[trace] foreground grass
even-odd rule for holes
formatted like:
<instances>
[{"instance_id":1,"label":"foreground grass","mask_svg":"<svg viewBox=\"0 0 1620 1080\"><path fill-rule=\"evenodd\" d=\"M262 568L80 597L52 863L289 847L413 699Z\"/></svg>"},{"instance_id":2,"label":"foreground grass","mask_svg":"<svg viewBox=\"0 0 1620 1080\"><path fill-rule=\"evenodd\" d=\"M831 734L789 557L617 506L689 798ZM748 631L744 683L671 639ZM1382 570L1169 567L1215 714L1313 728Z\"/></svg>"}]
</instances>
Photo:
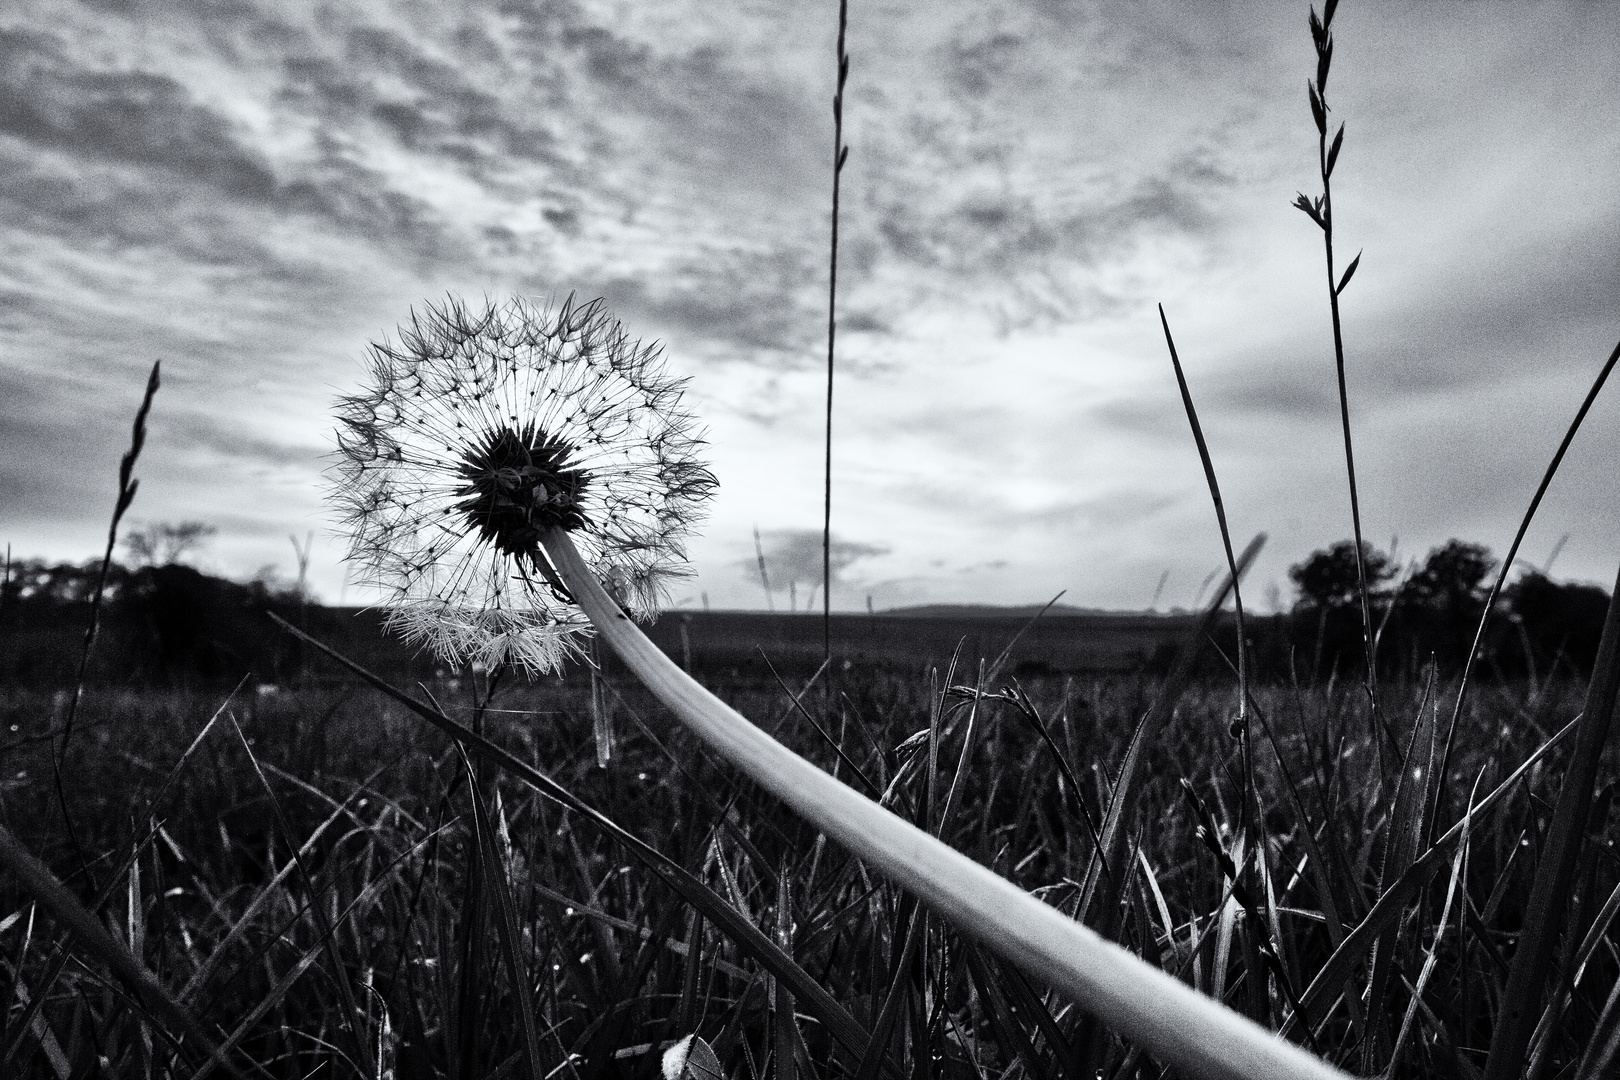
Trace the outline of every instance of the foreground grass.
<instances>
[{"instance_id":1,"label":"foreground grass","mask_svg":"<svg viewBox=\"0 0 1620 1080\"><path fill-rule=\"evenodd\" d=\"M525 1076L657 1076L660 1048L695 1030L734 1076L857 1076L864 1064L764 970L754 953L704 919L598 826L462 753L392 700L333 684L288 692L224 695L107 693L88 696L62 774L87 878L54 802L46 727L54 702L19 694L5 702L4 823L87 901L105 893L100 916L221 1041L240 1035L237 1068L265 1075ZM782 686L719 682L712 689L788 743L1004 875L1193 984L1275 1029L1283 1026L1335 947L1426 844L1580 711L1582 685L1485 687L1463 716L1445 808L1426 815L1396 766L1447 689L1416 682L1382 691L1394 738L1372 739L1360 687L1278 687L1256 691L1252 712L1262 722L1246 766L1229 726L1237 712L1230 688L1193 689L1150 755L1129 865L1098 867L1093 839L1129 736L1159 689L1145 680L1040 680L1025 701L974 699L972 678L855 671L838 673L839 707L825 731L819 682L797 712ZM597 769L590 684L504 685L480 715L471 683L430 688L447 713L476 727L696 876L773 940L854 1019L894 1076L1156 1075L1152 1064L957 936L702 752L630 684L611 681L602 696L620 736L611 767ZM1293 1035L1353 1071L1468 1076L1488 1044L1562 760L1557 749L1478 820L1377 942L1383 958L1318 987ZM0 955L9 984L4 1070L21 1076L189 1075L94 956L58 951L59 930L9 879L0 883ZM1578 916L1559 962L1579 982L1532 1047L1549 1078L1581 1056L1620 967L1609 930L1620 872L1608 841L1587 844L1576 880ZM1607 775L1588 832L1602 837L1615 787Z\"/></svg>"}]
</instances>

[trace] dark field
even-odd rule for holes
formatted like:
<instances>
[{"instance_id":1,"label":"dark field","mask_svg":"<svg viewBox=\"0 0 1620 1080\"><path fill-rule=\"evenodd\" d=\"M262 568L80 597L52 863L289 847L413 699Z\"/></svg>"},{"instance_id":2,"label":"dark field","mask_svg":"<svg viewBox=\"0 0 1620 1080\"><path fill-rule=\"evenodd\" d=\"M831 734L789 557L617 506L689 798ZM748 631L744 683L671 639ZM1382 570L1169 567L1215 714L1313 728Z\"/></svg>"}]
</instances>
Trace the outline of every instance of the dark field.
<instances>
[{"instance_id":1,"label":"dark field","mask_svg":"<svg viewBox=\"0 0 1620 1080\"><path fill-rule=\"evenodd\" d=\"M275 611L352 657L403 682L440 676L443 665L381 633L382 613L371 610L306 606L174 565L134 575L125 601L110 604L91 677L100 682L172 685L204 679L230 683L251 671L256 681L295 682L303 659L298 643L273 627L263 612ZM994 658L1012 643L1008 664L1027 673L1122 673L1165 662L1176 644L1193 626L1192 616L1127 613L1081 613L1059 608L1035 619L1040 609L967 607L870 614L835 613L831 620L832 651L838 657L914 670L947 662L960 643L964 656ZM646 629L668 655L698 670L751 669L768 674L761 660L762 651L780 671L811 674L824 656L821 615L735 611L687 612L668 611ZM89 608L69 598L33 607L13 598L8 619L0 606L0 678L37 687L64 685L72 681Z\"/></svg>"},{"instance_id":2,"label":"dark field","mask_svg":"<svg viewBox=\"0 0 1620 1080\"><path fill-rule=\"evenodd\" d=\"M671 860L792 958L798 977L825 989L843 1020L773 975L754 940L704 917L609 829L458 749L392 698L349 684L327 661L305 654L297 678L240 692L91 690L60 772L77 848L64 825L48 747L66 699L36 690L7 692L1 794L6 822L203 1023L243 1075L526 1076L613 1077L656 1077L661 1046L694 1031L712 1043L729 1076L857 1076L862 1060L834 1028L881 1047L890 1076L1158 1076L1157 1066L917 908L707 755L611 664L600 680L501 681L481 712L482 679L436 680L427 687L451 716L474 726ZM819 647L819 618L675 614L657 624L667 649L686 627L699 677L758 724L976 859L1266 1025L1280 1027L1301 996L1317 1045L1348 1068L1392 1062L1395 1075L1469 1076L1487 1044L1530 883L1530 862L1564 759L1557 748L1472 826L1459 863L1451 846L1422 864L1387 927L1390 965L1375 976L1363 963L1323 971L1335 945L1424 847L1389 850L1389 835L1440 833L1579 711L1583 682L1569 678L1487 685L1464 711L1443 803L1429 831L1397 792L1396 755L1426 750L1455 690L1411 679L1383 688L1388 738L1373 740L1362 688L1348 679L1277 683L1256 691L1251 753L1257 821L1242 822L1243 763L1232 680L1194 681L1147 758L1132 857L1098 877L1093 840L1132 730L1166 687L1153 673L1041 675L1032 660L1148 654L1152 624L1055 617L1026 634L1024 701L973 699L979 657L992 660L1025 618L980 627L953 677L920 661L953 650L960 621L866 616L838 619L840 642L871 629L893 664L841 663L802 697L819 730L747 656L763 647L796 693L805 686L793 657ZM195 1044L175 1055L118 982L7 879L0 885L8 1076L191 1076ZM1620 869L1604 836L1614 789L1606 773L1577 882L1582 927L1562 956L1581 979L1538 1043L1548 1077L1579 1058L1619 971L1609 926ZM618 743L608 768L596 767L593 711L609 713ZM1217 851L1259 892L1235 895Z\"/></svg>"},{"instance_id":3,"label":"dark field","mask_svg":"<svg viewBox=\"0 0 1620 1080\"><path fill-rule=\"evenodd\" d=\"M840 657L915 670L948 663L959 645L965 658L994 660L1007 648L1009 669L1030 674L1132 672L1163 658L1194 627L1195 617L1126 613L1050 613L1037 618L1038 610L966 608L948 613L835 614L830 621L834 655ZM780 669L810 674L823 658L823 626L820 614L776 614L753 612L674 612L668 612L649 628L649 635L668 654L699 669L760 666L762 652Z\"/></svg>"}]
</instances>

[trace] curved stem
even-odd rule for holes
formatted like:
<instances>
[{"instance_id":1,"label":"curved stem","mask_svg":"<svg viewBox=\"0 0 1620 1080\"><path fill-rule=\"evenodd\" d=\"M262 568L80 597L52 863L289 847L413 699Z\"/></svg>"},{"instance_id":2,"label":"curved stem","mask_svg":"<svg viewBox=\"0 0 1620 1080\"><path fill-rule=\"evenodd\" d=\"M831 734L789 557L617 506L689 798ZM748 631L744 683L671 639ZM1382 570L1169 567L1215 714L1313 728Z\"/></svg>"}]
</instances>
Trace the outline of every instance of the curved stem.
<instances>
[{"instance_id":1,"label":"curved stem","mask_svg":"<svg viewBox=\"0 0 1620 1080\"><path fill-rule=\"evenodd\" d=\"M553 567L603 638L652 692L705 743L835 841L909 891L958 928L1031 975L1045 981L1123 1035L1189 1075L1210 1080L1343 1080L1344 1074L1108 941L850 788L773 739L698 684L644 636L603 589L564 532L552 528L541 540Z\"/></svg>"}]
</instances>

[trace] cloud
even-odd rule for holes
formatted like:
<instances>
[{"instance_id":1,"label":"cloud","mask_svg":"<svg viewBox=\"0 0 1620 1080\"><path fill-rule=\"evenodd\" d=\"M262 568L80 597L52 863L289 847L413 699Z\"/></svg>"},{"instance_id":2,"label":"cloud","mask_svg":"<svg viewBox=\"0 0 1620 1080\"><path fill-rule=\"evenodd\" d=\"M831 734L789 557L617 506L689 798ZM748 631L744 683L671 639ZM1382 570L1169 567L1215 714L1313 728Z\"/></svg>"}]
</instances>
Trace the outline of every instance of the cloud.
<instances>
[{"instance_id":1,"label":"cloud","mask_svg":"<svg viewBox=\"0 0 1620 1080\"><path fill-rule=\"evenodd\" d=\"M820 584L823 571L823 534L820 530L800 529L783 529L761 533L763 555L772 588L779 589L791 583L802 585ZM846 582L845 572L861 560L888 554L890 549L885 545L846 540L834 535L829 550L832 578L834 584ZM745 577L757 579L759 572L758 559L741 560L736 564Z\"/></svg>"},{"instance_id":2,"label":"cloud","mask_svg":"<svg viewBox=\"0 0 1620 1080\"><path fill-rule=\"evenodd\" d=\"M234 198L266 199L274 188L274 179L262 160L239 144L224 119L197 104L182 85L165 75L141 71L89 70L70 60L64 44L44 34L0 30L0 131L37 147L65 150L84 160L144 166L193 185L209 185Z\"/></svg>"},{"instance_id":3,"label":"cloud","mask_svg":"<svg viewBox=\"0 0 1620 1080\"><path fill-rule=\"evenodd\" d=\"M1620 295L1620 264L1612 255L1620 245L1620 215L1606 210L1574 237L1554 233L1529 240L1494 260L1431 277L1380 280L1380 262L1371 254L1344 296L1347 379L1353 411L1361 421L1427 409L1453 411L1473 393L1513 394L1521 384L1560 381L1572 390L1571 410L1603 359L1599 351L1580 342L1609 335L1614 295ZM1262 347L1224 371L1200 398L1200 405L1221 409L1233 420L1337 421L1339 406L1323 288L1321 324ZM1410 303L1409 293L1421 294L1423 304Z\"/></svg>"}]
</instances>

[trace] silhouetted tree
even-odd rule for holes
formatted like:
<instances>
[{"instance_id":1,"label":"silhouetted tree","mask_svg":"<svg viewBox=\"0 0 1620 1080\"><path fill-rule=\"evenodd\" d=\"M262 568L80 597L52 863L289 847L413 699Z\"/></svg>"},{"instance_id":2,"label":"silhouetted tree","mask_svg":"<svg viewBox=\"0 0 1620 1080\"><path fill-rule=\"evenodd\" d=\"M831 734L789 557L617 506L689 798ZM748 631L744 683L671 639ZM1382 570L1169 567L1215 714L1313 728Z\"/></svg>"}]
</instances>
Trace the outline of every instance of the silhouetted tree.
<instances>
[{"instance_id":1,"label":"silhouetted tree","mask_svg":"<svg viewBox=\"0 0 1620 1080\"><path fill-rule=\"evenodd\" d=\"M1431 655L1447 671L1458 671L1465 660L1481 615L1487 591L1486 580L1498 563L1485 546L1453 538L1429 552L1423 564L1399 589L1391 632L1393 651L1419 665Z\"/></svg>"},{"instance_id":2,"label":"silhouetted tree","mask_svg":"<svg viewBox=\"0 0 1620 1080\"><path fill-rule=\"evenodd\" d=\"M1447 612L1458 612L1474 608L1484 599L1486 578L1498 565L1487 547L1453 538L1444 545L1431 550L1422 566L1408 581L1402 591L1401 601Z\"/></svg>"},{"instance_id":3,"label":"silhouetted tree","mask_svg":"<svg viewBox=\"0 0 1620 1080\"><path fill-rule=\"evenodd\" d=\"M1505 590L1512 620L1522 629L1538 674L1545 677L1552 669L1566 664L1583 677L1591 672L1609 601L1609 594L1599 586L1556 582L1539 572L1532 570L1524 573Z\"/></svg>"},{"instance_id":4,"label":"silhouetted tree","mask_svg":"<svg viewBox=\"0 0 1620 1080\"><path fill-rule=\"evenodd\" d=\"M216 528L200 521L188 520L176 523L158 523L131 530L125 536L123 542L133 569L166 566L177 563L186 555L198 549L217 532Z\"/></svg>"},{"instance_id":5,"label":"silhouetted tree","mask_svg":"<svg viewBox=\"0 0 1620 1080\"><path fill-rule=\"evenodd\" d=\"M1355 543L1350 540L1342 540L1325 549L1313 552L1306 560L1289 568L1289 575L1300 591L1302 605L1324 609L1336 609L1359 602L1359 585ZM1386 555L1363 541L1362 551L1368 587L1375 590L1394 575L1394 569Z\"/></svg>"},{"instance_id":6,"label":"silhouetted tree","mask_svg":"<svg viewBox=\"0 0 1620 1080\"><path fill-rule=\"evenodd\" d=\"M1312 670L1320 676L1324 657L1332 668L1346 661L1353 667L1364 661L1359 593L1360 588L1354 540L1342 540L1325 549L1316 550L1305 560L1289 568L1289 575L1301 594L1295 608L1315 615L1314 637L1308 642L1313 654ZM1381 596L1380 587L1394 575L1394 568L1386 555L1364 541L1362 553L1368 587L1375 601Z\"/></svg>"}]
</instances>

